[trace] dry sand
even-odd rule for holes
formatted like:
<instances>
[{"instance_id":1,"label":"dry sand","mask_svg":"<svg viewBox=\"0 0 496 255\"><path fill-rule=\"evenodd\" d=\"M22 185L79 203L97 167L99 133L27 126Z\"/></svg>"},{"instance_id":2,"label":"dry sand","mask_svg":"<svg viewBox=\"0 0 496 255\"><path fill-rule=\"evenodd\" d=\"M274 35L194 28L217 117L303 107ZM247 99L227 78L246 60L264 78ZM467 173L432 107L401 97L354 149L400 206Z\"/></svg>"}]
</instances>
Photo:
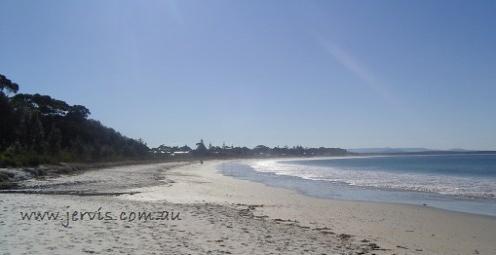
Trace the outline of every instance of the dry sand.
<instances>
[{"instance_id":1,"label":"dry sand","mask_svg":"<svg viewBox=\"0 0 496 255\"><path fill-rule=\"evenodd\" d=\"M227 177L217 173L215 166L223 161L211 161L202 165L198 164L171 163L142 166L126 166L87 172L80 175L27 183L26 192L34 191L49 194L0 194L0 254L496 254L496 218L450 212L424 207L387 204L340 201L312 198L292 191ZM160 220L94 220L72 221L67 228L63 226L64 220L50 221L21 220L20 211L42 211L79 212L96 211L101 207L103 212L110 212L117 217L122 212L158 212L165 211L179 213L181 220L164 219Z\"/></svg>"},{"instance_id":2,"label":"dry sand","mask_svg":"<svg viewBox=\"0 0 496 255\"><path fill-rule=\"evenodd\" d=\"M176 203L213 203L227 205L240 203L250 205L263 205L255 207L254 215L265 215L272 219L278 219L296 221L298 225L316 228L329 228L331 232L351 234L356 241L366 239L376 242L380 247L388 250L387 254L496 254L496 218L453 212L421 206L330 200L309 197L290 190L271 187L258 183L236 179L222 175L216 171L216 165L223 162L208 162L205 166L197 165L172 169L168 174L168 178L176 183L169 186L158 186L144 189L142 193L125 197L131 199L154 201L164 200Z\"/></svg>"}]
</instances>

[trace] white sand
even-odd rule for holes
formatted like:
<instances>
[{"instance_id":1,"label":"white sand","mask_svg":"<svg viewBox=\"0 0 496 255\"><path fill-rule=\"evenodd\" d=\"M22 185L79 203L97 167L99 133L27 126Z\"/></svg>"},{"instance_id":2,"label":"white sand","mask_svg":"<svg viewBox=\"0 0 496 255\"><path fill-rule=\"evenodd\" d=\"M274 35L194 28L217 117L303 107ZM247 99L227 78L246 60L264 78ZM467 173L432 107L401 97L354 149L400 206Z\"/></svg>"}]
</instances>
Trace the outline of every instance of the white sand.
<instances>
[{"instance_id":1,"label":"white sand","mask_svg":"<svg viewBox=\"0 0 496 255\"><path fill-rule=\"evenodd\" d=\"M423 207L376 203L365 203L319 199L305 196L293 191L265 186L259 183L234 179L217 173L216 166L222 161L212 161L204 164L188 165L171 163L137 166L125 166L86 172L77 176L70 176L30 183L32 187L42 187L41 191L56 192L49 194L0 194L0 254L390 254L496 254L496 222L495 218L451 212ZM88 220L71 222L69 228L62 227L62 221L30 221L20 220L20 211L96 211L100 206L103 211L120 212L141 211L152 212L166 210L180 213L181 221L132 221L115 220L93 221ZM131 191L139 191L139 194L115 196L108 195Z\"/></svg>"},{"instance_id":2,"label":"white sand","mask_svg":"<svg viewBox=\"0 0 496 255\"><path fill-rule=\"evenodd\" d=\"M273 219L281 219L297 221L299 225L315 228L329 227L333 232L351 234L358 240L366 238L377 242L380 246L392 250L387 254L478 254L496 254L496 218L453 212L426 207L394 204L342 201L314 198L306 196L290 190L271 187L261 184L221 175L216 169L216 165L222 162L215 161L200 165L195 165L176 168L167 173L167 178L176 182L170 185L145 188L144 193L122 197L126 199L153 201L159 201L164 200L175 203L216 203L226 205L237 204L264 205L255 209L255 215L266 215Z\"/></svg>"}]
</instances>

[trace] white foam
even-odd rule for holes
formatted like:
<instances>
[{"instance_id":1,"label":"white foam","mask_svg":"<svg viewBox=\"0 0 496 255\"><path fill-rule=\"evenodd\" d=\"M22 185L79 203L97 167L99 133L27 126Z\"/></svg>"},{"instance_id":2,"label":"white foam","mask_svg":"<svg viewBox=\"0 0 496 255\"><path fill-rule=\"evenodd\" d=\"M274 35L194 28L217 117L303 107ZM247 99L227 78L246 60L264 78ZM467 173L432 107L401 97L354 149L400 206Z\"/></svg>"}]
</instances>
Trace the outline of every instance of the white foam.
<instances>
[{"instance_id":1,"label":"white foam","mask_svg":"<svg viewBox=\"0 0 496 255\"><path fill-rule=\"evenodd\" d=\"M290 164L275 160L265 160L251 163L250 166L257 171L271 173L278 175L294 176L306 179L345 183L349 185L385 189L389 189L411 191L432 192L441 194L483 198L496 198L496 178L486 178L463 176L437 175L432 174L410 173L395 173L383 171L372 170L364 170L342 169L332 167L310 166L304 165Z\"/></svg>"}]
</instances>

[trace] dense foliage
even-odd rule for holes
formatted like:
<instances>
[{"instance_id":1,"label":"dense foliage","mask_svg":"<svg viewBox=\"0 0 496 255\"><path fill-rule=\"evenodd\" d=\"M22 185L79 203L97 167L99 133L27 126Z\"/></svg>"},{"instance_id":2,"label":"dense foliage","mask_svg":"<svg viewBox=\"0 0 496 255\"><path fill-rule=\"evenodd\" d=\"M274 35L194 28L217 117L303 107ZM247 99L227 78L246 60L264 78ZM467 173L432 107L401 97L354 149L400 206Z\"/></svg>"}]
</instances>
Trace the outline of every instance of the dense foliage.
<instances>
[{"instance_id":1,"label":"dense foliage","mask_svg":"<svg viewBox=\"0 0 496 255\"><path fill-rule=\"evenodd\" d=\"M99 122L88 118L90 111L82 105L70 105L63 101L52 98L48 96L36 94L17 94L19 86L0 73L0 166L36 165L40 163L75 161L94 161L142 158L148 154L149 149L144 143L124 136L112 129L104 126Z\"/></svg>"}]
</instances>

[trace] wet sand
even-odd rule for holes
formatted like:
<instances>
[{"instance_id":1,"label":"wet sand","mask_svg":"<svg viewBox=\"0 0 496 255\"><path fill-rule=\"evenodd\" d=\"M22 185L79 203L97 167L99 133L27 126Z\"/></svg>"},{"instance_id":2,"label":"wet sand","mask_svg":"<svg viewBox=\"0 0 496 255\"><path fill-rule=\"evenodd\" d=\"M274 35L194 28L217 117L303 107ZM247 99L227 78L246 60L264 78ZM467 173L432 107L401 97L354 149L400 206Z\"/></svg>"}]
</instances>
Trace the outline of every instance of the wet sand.
<instances>
[{"instance_id":1,"label":"wet sand","mask_svg":"<svg viewBox=\"0 0 496 255\"><path fill-rule=\"evenodd\" d=\"M24 191L29 194L0 194L0 254L238 254L496 254L496 222L495 218L450 212L424 207L371 203L363 203L311 198L292 191L227 177L217 173L215 166L223 161L212 161L202 164L170 163L112 168L86 172L80 175L59 177L55 179L26 182ZM64 220L51 221L21 220L20 211L44 211L77 212L99 211L105 212L111 212L116 219L121 212L169 212L169 218L158 220L86 220L71 221L68 227L64 227ZM178 218L172 220L170 215L173 211Z\"/></svg>"},{"instance_id":2,"label":"wet sand","mask_svg":"<svg viewBox=\"0 0 496 255\"><path fill-rule=\"evenodd\" d=\"M332 200L309 197L290 190L271 187L261 184L221 175L216 169L216 165L223 162L210 162L203 166L198 165L173 169L168 174L168 178L176 182L169 187L154 187L141 189L142 193L125 197L131 199L151 201L160 201L164 200L176 203L214 203L227 205L239 203L253 205L258 205L254 211L254 215L267 216L271 219L280 219L295 222L299 225L315 229L324 228L328 231L339 234L343 233L352 235L355 241L369 239L388 251L381 251L386 254L496 254L496 218L448 211L422 206Z\"/></svg>"}]
</instances>

